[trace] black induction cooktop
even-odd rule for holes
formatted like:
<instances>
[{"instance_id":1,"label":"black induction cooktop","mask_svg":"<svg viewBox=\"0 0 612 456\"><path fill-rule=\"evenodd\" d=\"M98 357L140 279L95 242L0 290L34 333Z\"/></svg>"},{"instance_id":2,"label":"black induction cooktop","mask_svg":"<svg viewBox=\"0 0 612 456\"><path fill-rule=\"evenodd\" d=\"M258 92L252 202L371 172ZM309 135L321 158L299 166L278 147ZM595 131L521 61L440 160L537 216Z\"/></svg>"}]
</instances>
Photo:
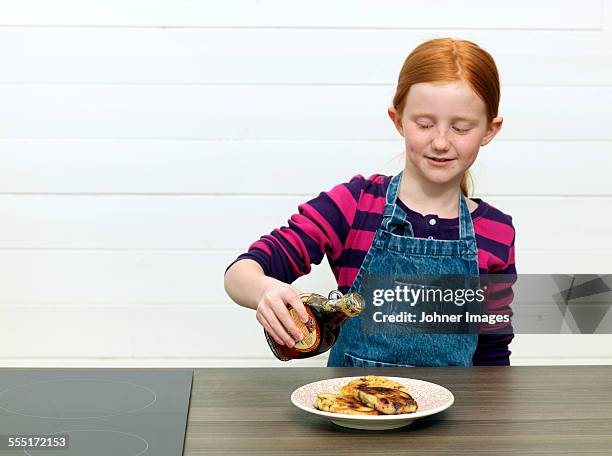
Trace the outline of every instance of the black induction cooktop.
<instances>
[{"instance_id":1,"label":"black induction cooktop","mask_svg":"<svg viewBox=\"0 0 612 456\"><path fill-rule=\"evenodd\" d=\"M0 455L97 456L182 456L192 382L192 371L181 369L0 369ZM57 439L53 448L53 437L68 436L68 447L64 449ZM29 447L8 448L8 437L19 436L21 440L11 439L11 445L29 444ZM24 440L25 436L38 436L37 440Z\"/></svg>"}]
</instances>

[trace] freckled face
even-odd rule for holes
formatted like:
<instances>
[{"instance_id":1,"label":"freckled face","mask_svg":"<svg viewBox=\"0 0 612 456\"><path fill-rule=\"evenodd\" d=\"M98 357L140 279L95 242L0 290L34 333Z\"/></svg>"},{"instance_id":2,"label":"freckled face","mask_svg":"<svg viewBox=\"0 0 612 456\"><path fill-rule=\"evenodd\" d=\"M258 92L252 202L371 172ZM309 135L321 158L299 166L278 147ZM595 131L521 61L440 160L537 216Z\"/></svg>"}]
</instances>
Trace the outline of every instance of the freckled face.
<instances>
[{"instance_id":1,"label":"freckled face","mask_svg":"<svg viewBox=\"0 0 612 456\"><path fill-rule=\"evenodd\" d=\"M485 104L465 82L454 82L450 83L421 83L413 85L408 92L401 120L401 129L396 125L404 137L407 163L421 178L433 183L459 183L464 173L476 159L480 146L493 138L485 138L489 132Z\"/></svg>"}]
</instances>

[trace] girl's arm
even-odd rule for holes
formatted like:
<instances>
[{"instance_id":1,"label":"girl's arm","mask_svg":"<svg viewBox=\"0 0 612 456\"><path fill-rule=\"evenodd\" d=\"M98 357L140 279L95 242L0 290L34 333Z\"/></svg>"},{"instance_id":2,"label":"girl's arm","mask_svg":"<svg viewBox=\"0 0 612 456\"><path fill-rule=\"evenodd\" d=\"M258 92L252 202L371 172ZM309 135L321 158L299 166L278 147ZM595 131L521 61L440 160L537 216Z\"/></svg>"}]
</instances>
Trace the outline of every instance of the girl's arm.
<instances>
[{"instance_id":1,"label":"girl's arm","mask_svg":"<svg viewBox=\"0 0 612 456\"><path fill-rule=\"evenodd\" d=\"M512 316L511 304L514 297L512 287L516 280L517 274L515 263L515 232L510 220L513 235L509 246L507 262L499 269L490 270L484 278L487 279L487 313ZM510 358L511 352L508 347L514 337L512 323L502 324L495 325L484 325L484 332L478 335L478 345L473 357L473 366L479 366L510 365Z\"/></svg>"},{"instance_id":2,"label":"girl's arm","mask_svg":"<svg viewBox=\"0 0 612 456\"><path fill-rule=\"evenodd\" d=\"M350 182L337 185L329 191L320 193L319 196L298 206L298 213L292 215L286 226L275 229L252 244L248 252L241 255L227 268L224 281L226 293L241 306L257 310L256 318L276 341L292 347L294 339L300 341L303 336L288 313L287 306L293 307L303 321L307 321L305 309L299 297L299 291L289 284L299 277L310 272L312 264L319 264L326 254L332 262L340 256L356 210L358 198L363 186L367 181L359 175L352 178Z\"/></svg>"},{"instance_id":3,"label":"girl's arm","mask_svg":"<svg viewBox=\"0 0 612 456\"><path fill-rule=\"evenodd\" d=\"M227 271L224 278L224 286L225 290L231 299L238 304L244 307L256 310L258 305L267 289L276 285L288 285L272 277L266 276L262 268L256 261L249 259L243 259L234 263ZM295 302L297 308L301 306Z\"/></svg>"}]
</instances>

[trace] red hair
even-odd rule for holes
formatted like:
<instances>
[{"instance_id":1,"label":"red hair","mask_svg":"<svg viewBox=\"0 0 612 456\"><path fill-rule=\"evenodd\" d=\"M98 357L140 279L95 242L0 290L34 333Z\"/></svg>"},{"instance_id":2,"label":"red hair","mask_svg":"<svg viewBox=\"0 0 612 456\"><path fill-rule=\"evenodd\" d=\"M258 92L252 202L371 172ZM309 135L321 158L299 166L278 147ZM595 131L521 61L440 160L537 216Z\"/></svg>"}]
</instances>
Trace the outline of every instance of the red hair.
<instances>
[{"instance_id":1,"label":"red hair","mask_svg":"<svg viewBox=\"0 0 612 456\"><path fill-rule=\"evenodd\" d=\"M393 98L393 105L401 118L404 109L406 97L412 84L462 81L467 83L485 104L489 123L497 116L500 97L500 85L498 72L493 57L486 51L471 41L448 38L440 38L427 41L416 47L407 57L401 69L395 94ZM468 196L468 182L471 178L467 170L461 180L461 190L464 195Z\"/></svg>"}]
</instances>

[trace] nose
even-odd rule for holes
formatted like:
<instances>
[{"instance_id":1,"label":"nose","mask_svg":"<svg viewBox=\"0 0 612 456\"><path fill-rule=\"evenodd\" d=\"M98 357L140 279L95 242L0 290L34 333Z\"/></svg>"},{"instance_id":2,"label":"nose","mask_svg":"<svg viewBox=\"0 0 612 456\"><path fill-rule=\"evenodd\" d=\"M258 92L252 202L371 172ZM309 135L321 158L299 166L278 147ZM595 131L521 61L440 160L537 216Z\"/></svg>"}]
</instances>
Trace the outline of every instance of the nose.
<instances>
[{"instance_id":1,"label":"nose","mask_svg":"<svg viewBox=\"0 0 612 456\"><path fill-rule=\"evenodd\" d=\"M449 142L447 138L446 133L444 129L438 129L436 134L432 142L432 149L440 151L447 151L449 148Z\"/></svg>"}]
</instances>

